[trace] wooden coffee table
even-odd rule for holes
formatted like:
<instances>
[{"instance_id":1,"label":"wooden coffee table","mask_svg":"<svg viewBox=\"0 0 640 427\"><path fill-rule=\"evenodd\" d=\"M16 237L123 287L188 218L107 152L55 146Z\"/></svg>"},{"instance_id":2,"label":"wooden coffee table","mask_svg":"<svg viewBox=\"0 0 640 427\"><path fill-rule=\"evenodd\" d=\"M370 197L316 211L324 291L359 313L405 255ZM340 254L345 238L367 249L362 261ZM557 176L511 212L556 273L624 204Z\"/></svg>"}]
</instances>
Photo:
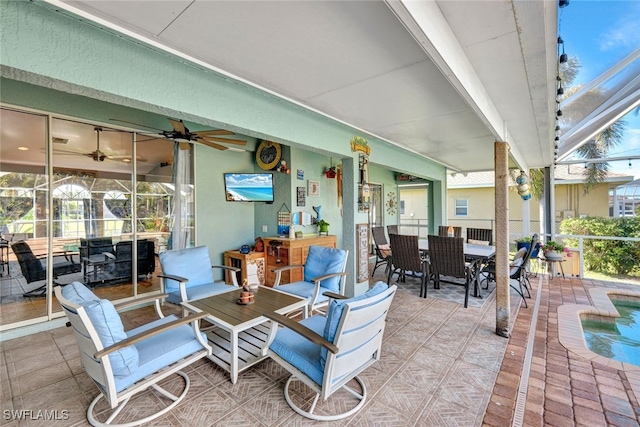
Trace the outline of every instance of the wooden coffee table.
<instances>
[{"instance_id":1,"label":"wooden coffee table","mask_svg":"<svg viewBox=\"0 0 640 427\"><path fill-rule=\"evenodd\" d=\"M230 287L229 291L203 299L184 302L181 304L187 311L197 313L204 312L210 314L204 319L212 324L212 328L205 328L208 340L214 349L209 359L230 373L232 383L236 383L239 373L267 357L268 343L271 328L275 326L263 314L269 312L274 312L284 315L303 308L309 301L299 297L266 287L261 286L255 294L254 303L249 305L240 305L236 303L240 296L241 289Z\"/></svg>"}]
</instances>

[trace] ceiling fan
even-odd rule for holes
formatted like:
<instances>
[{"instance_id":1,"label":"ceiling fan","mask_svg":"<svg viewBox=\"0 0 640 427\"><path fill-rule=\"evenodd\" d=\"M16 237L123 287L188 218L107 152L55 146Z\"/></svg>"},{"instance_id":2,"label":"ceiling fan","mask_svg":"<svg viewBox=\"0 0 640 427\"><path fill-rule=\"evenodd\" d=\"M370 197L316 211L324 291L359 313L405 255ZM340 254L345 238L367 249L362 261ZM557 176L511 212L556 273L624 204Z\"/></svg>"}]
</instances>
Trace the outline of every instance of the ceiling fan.
<instances>
[{"instance_id":1,"label":"ceiling fan","mask_svg":"<svg viewBox=\"0 0 640 427\"><path fill-rule=\"evenodd\" d=\"M192 132L187 128L182 120L167 118L173 129L169 131L155 128L149 126L117 119L112 120L158 130L164 138L181 142L196 142L220 150L226 150L230 148L219 143L231 144L244 146L248 143L243 140L224 138L219 137L226 135L235 135L234 132L221 129L214 129Z\"/></svg>"},{"instance_id":2,"label":"ceiling fan","mask_svg":"<svg viewBox=\"0 0 640 427\"><path fill-rule=\"evenodd\" d=\"M131 156L125 155L118 156L114 155L109 155L104 152L100 150L100 134L104 130L100 127L93 127L96 134L96 148L94 151L87 153L80 153L73 151L60 150L56 150L57 153L66 154L82 155L91 158L96 162L102 162L105 160L109 160L122 161L126 163L131 163ZM137 161L144 162L148 160L141 157L136 157Z\"/></svg>"}]
</instances>

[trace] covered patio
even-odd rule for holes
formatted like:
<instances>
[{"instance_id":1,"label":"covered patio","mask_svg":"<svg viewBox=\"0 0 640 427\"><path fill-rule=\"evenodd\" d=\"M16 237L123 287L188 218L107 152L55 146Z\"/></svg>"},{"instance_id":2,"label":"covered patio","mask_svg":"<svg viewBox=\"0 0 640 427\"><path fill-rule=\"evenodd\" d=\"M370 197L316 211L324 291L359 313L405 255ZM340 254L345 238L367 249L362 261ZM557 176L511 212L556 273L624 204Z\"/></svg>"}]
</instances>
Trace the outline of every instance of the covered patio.
<instances>
[{"instance_id":1,"label":"covered patio","mask_svg":"<svg viewBox=\"0 0 640 427\"><path fill-rule=\"evenodd\" d=\"M362 374L370 392L370 399L358 414L334 425L386 425L449 426L637 425L640 406L624 371L587 360L565 349L558 340L557 307L563 304L591 304L587 290L594 287L634 290L636 285L574 278L563 279L540 275L532 280L534 298L526 309L513 297L511 338L506 340L495 334L495 292L486 293L484 304L464 309L459 302L439 299L432 293L428 299L418 298L419 285L401 283L388 318L381 361ZM61 327L30 336L0 342L3 410L56 410L69 419L56 421L60 425L87 425L85 410L97 391L81 367L75 338L69 328ZM284 401L283 388L288 374L271 360L266 360L240 376L235 386L230 382L228 374L206 360L193 365L187 371L192 383L186 400L155 424L178 426L228 425L235 422L250 425L300 425L308 421L294 413ZM143 324L153 315L151 308L141 308L125 313L127 327ZM143 394L138 410L152 410L159 402L157 396ZM19 425L40 425L41 421L31 420ZM304 390L297 390L301 399L308 399Z\"/></svg>"}]
</instances>

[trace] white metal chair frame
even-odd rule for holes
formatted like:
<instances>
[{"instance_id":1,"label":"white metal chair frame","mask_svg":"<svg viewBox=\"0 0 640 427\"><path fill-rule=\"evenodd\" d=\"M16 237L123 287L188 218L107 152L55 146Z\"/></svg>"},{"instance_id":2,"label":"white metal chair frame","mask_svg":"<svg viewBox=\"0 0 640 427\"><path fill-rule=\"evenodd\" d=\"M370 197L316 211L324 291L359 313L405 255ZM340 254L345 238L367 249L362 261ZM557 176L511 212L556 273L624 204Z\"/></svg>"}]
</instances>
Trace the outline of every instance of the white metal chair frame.
<instances>
[{"instance_id":1,"label":"white metal chair frame","mask_svg":"<svg viewBox=\"0 0 640 427\"><path fill-rule=\"evenodd\" d=\"M291 329L310 341L328 349L322 384L321 386L297 368L269 349L269 356L276 362L292 373L285 385L284 390L285 399L291 408L300 415L314 420L325 421L339 420L352 415L361 409L366 402L367 392L365 384L358 376L364 370L380 359L382 343L387 314L397 288L394 284L385 291L372 297L352 302L346 304L333 343L303 325L285 316L274 313L268 313L264 315L274 322ZM343 388L359 400L356 406L342 413L334 415L319 415L314 412L319 398L326 400L335 392ZM316 394L309 410L302 409L290 398L289 389L294 378L300 381L313 390ZM360 385L361 393L346 385L352 378ZM326 292L325 295L337 299L345 299L342 295ZM273 326L270 342L274 340L277 327Z\"/></svg>"},{"instance_id":2,"label":"white metal chair frame","mask_svg":"<svg viewBox=\"0 0 640 427\"><path fill-rule=\"evenodd\" d=\"M211 355L212 349L206 341L202 338L199 327L199 320L205 317L207 313L194 314L169 322L128 338L108 347L104 348L99 336L83 306L73 303L62 296L61 286L55 286L55 294L70 322L69 326L73 326L76 331L76 336L80 349L82 365L92 379L104 386L98 386L100 392L91 403L87 411L87 417L90 424L94 426L135 426L148 422L161 416L172 409L181 402L188 392L190 384L189 378L181 369L207 356ZM197 339L203 345L204 349L189 356L146 377L121 391L117 392L109 354L167 330L190 323ZM113 420L119 415L133 396L150 388L172 401L172 403L155 413L144 418L123 424L112 424ZM164 317L160 309L160 301L168 295L160 294L126 302L115 305L117 311L153 301L157 313L160 318ZM173 374L177 374L182 377L185 383L182 393L178 397L156 384ZM104 397L113 412L104 423L96 419L94 412L95 405Z\"/></svg>"}]
</instances>

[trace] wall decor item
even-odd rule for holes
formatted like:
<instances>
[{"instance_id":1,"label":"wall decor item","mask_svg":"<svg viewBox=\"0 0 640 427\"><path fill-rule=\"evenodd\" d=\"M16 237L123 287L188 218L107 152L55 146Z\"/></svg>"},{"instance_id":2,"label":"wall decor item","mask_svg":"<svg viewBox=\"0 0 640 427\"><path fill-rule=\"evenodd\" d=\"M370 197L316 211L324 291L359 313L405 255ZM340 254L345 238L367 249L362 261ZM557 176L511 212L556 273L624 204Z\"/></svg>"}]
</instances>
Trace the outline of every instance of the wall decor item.
<instances>
[{"instance_id":1,"label":"wall decor item","mask_svg":"<svg viewBox=\"0 0 640 427\"><path fill-rule=\"evenodd\" d=\"M305 193L306 189L303 187L297 187L297 206L302 207L306 206L305 205L305 200L306 198Z\"/></svg>"},{"instance_id":2,"label":"wall decor item","mask_svg":"<svg viewBox=\"0 0 640 427\"><path fill-rule=\"evenodd\" d=\"M284 235L288 234L289 229L291 222L291 214L289 209L287 205L283 203L278 213L277 223L278 229L278 235Z\"/></svg>"},{"instance_id":3,"label":"wall decor item","mask_svg":"<svg viewBox=\"0 0 640 427\"><path fill-rule=\"evenodd\" d=\"M304 178L304 171L299 169L297 171L297 179L299 180L303 180Z\"/></svg>"},{"instance_id":4,"label":"wall decor item","mask_svg":"<svg viewBox=\"0 0 640 427\"><path fill-rule=\"evenodd\" d=\"M256 151L256 160L259 167L265 170L270 170L276 167L280 162L282 153L280 144L270 141L263 140L259 145Z\"/></svg>"},{"instance_id":5,"label":"wall decor item","mask_svg":"<svg viewBox=\"0 0 640 427\"><path fill-rule=\"evenodd\" d=\"M368 280L369 276L369 226L366 222L361 224L356 224L357 228L357 282L363 282Z\"/></svg>"},{"instance_id":6,"label":"wall decor item","mask_svg":"<svg viewBox=\"0 0 640 427\"><path fill-rule=\"evenodd\" d=\"M394 192L389 192L387 195L387 200L386 205L388 214L393 215L395 215L397 208L396 196Z\"/></svg>"},{"instance_id":7,"label":"wall decor item","mask_svg":"<svg viewBox=\"0 0 640 427\"><path fill-rule=\"evenodd\" d=\"M359 151L360 151L368 155L370 154L370 146L368 146L368 144L367 140L362 137L356 136L354 136L351 141L350 143L352 152Z\"/></svg>"},{"instance_id":8,"label":"wall decor item","mask_svg":"<svg viewBox=\"0 0 640 427\"><path fill-rule=\"evenodd\" d=\"M359 164L360 178L359 189L358 208L359 212L368 212L370 207L370 188L368 180L368 157L364 154L359 154Z\"/></svg>"},{"instance_id":9,"label":"wall decor item","mask_svg":"<svg viewBox=\"0 0 640 427\"><path fill-rule=\"evenodd\" d=\"M312 180L308 180L307 182L307 186L308 196L312 196L316 197L320 196L320 191L319 187L320 185L319 181Z\"/></svg>"}]
</instances>

